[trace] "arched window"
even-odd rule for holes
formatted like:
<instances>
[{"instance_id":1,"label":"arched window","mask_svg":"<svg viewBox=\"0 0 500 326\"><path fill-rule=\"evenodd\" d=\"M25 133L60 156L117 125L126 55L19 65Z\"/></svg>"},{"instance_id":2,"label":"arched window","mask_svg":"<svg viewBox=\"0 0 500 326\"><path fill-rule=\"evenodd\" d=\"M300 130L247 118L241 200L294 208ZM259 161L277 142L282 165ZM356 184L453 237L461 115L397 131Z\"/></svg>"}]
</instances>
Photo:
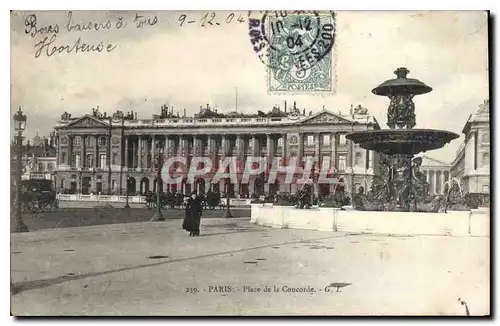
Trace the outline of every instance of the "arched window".
<instances>
[{"instance_id":1,"label":"arched window","mask_svg":"<svg viewBox=\"0 0 500 326\"><path fill-rule=\"evenodd\" d=\"M38 166L38 172L44 172L44 165L43 163L39 163Z\"/></svg>"},{"instance_id":2,"label":"arched window","mask_svg":"<svg viewBox=\"0 0 500 326\"><path fill-rule=\"evenodd\" d=\"M48 172L52 172L54 169L54 164L52 163L48 163L48 164L47 168Z\"/></svg>"}]
</instances>

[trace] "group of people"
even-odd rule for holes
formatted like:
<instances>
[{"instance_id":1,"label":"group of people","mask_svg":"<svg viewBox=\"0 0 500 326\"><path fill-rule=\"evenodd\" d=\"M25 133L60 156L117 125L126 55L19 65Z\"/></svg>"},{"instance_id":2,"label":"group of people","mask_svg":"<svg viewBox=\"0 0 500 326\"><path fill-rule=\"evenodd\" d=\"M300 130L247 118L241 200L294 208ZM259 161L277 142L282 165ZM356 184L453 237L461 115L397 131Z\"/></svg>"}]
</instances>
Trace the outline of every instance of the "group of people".
<instances>
[{"instance_id":1,"label":"group of people","mask_svg":"<svg viewBox=\"0 0 500 326\"><path fill-rule=\"evenodd\" d=\"M168 207L173 208L177 207L182 208L185 204L185 198L189 196L181 192L172 191L174 192L166 191L168 192L161 192L160 197L160 204L162 208ZM202 201L202 206L212 210L219 206L221 201L221 194L217 192L213 192L209 190L206 194L196 196ZM145 195L146 201L146 205L150 208L155 207L156 203L156 199L157 193L149 191Z\"/></svg>"}]
</instances>

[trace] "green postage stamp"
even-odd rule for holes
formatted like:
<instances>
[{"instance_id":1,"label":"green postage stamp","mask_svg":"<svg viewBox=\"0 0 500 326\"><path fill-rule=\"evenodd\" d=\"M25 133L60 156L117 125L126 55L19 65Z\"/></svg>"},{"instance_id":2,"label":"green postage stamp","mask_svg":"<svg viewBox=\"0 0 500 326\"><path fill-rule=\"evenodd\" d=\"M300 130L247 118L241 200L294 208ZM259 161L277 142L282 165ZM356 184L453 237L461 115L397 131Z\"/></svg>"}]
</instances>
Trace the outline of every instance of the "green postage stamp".
<instances>
[{"instance_id":1,"label":"green postage stamp","mask_svg":"<svg viewBox=\"0 0 500 326\"><path fill-rule=\"evenodd\" d=\"M267 76L268 92L273 93L334 93L335 89L334 70L335 56L335 13L331 12L311 11L272 11L262 13L250 15L250 33L255 50L261 60L267 67Z\"/></svg>"}]
</instances>

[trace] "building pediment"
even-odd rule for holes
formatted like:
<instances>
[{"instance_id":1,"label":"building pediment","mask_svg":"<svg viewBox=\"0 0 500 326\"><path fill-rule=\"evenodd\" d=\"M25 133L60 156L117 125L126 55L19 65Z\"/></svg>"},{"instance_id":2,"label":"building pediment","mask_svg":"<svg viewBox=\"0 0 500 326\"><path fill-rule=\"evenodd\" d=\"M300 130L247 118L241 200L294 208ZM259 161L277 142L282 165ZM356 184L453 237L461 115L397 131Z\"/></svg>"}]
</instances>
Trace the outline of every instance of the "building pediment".
<instances>
[{"instance_id":1,"label":"building pediment","mask_svg":"<svg viewBox=\"0 0 500 326\"><path fill-rule=\"evenodd\" d=\"M351 123L351 121L341 117L340 116L328 111L324 110L307 118L303 120L302 120L301 124L308 125L312 124L339 123Z\"/></svg>"},{"instance_id":2,"label":"building pediment","mask_svg":"<svg viewBox=\"0 0 500 326\"><path fill-rule=\"evenodd\" d=\"M89 115L86 115L81 118L74 121L65 126L65 128L85 128L94 127L100 128L98 127L104 128L108 128L109 126L108 124L101 121Z\"/></svg>"},{"instance_id":3,"label":"building pediment","mask_svg":"<svg viewBox=\"0 0 500 326\"><path fill-rule=\"evenodd\" d=\"M422 162L421 166L425 167L426 166L433 166L446 167L450 167L450 164L424 155L425 156L421 156L422 160Z\"/></svg>"}]
</instances>

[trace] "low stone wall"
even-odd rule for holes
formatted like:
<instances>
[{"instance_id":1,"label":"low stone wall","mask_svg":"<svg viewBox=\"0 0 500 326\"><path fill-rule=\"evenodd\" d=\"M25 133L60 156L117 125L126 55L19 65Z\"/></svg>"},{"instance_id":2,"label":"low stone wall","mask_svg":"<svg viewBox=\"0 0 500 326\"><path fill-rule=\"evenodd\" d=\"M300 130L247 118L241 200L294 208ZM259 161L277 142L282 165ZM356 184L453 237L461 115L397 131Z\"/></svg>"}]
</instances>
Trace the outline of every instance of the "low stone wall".
<instances>
[{"instance_id":1,"label":"low stone wall","mask_svg":"<svg viewBox=\"0 0 500 326\"><path fill-rule=\"evenodd\" d=\"M401 235L434 235L457 236L489 236L489 210L457 211L451 211L444 213L385 212L342 210L335 208L323 208L299 209L289 206L274 206L270 204L251 204L251 223L276 228L292 228L331 231L390 234Z\"/></svg>"},{"instance_id":2,"label":"low stone wall","mask_svg":"<svg viewBox=\"0 0 500 326\"><path fill-rule=\"evenodd\" d=\"M71 194L57 194L57 199L61 201L66 201L99 202L111 202L126 203L126 196L110 195L93 195ZM146 200L144 196L129 196L128 200L131 203L145 203Z\"/></svg>"},{"instance_id":3,"label":"low stone wall","mask_svg":"<svg viewBox=\"0 0 500 326\"><path fill-rule=\"evenodd\" d=\"M92 202L99 202L122 203L126 203L126 196L110 195L93 195L71 194L57 194L58 200L63 201L69 201ZM251 199L243 198L245 199L234 198L230 198L230 205L233 207L242 207L246 206L247 207L250 205ZM129 203L146 203L146 199L145 196L129 196ZM221 202L226 203L226 198L221 198Z\"/></svg>"}]
</instances>

